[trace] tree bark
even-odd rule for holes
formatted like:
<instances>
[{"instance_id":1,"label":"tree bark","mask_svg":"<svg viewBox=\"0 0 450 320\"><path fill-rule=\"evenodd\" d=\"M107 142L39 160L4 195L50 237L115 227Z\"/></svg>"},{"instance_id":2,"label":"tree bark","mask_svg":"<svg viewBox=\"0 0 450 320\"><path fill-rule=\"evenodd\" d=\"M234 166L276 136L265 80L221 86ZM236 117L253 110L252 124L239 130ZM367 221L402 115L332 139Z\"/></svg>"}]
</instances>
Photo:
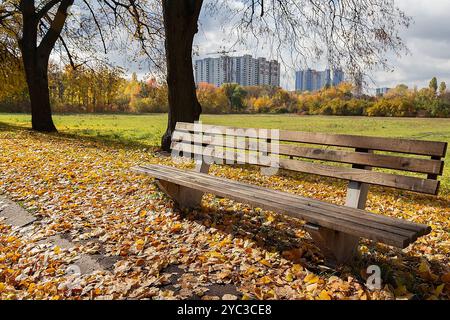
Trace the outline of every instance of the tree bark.
<instances>
[{"instance_id":1,"label":"tree bark","mask_svg":"<svg viewBox=\"0 0 450 320\"><path fill-rule=\"evenodd\" d=\"M29 93L31 106L32 124L32 129L37 131L46 132L52 132L56 131L52 118L49 94L48 81L48 64L49 56L39 52L37 44L37 31L39 20L35 12L34 1L22 1L21 5L21 9L23 17L23 35L19 42L20 46Z\"/></svg>"},{"instance_id":2,"label":"tree bark","mask_svg":"<svg viewBox=\"0 0 450 320\"><path fill-rule=\"evenodd\" d=\"M43 61L35 63L28 61L25 66L27 77L26 75L29 90L31 106L32 124L32 129L41 132L56 132L57 130L53 122L50 102L47 71L48 71L48 62Z\"/></svg>"},{"instance_id":3,"label":"tree bark","mask_svg":"<svg viewBox=\"0 0 450 320\"><path fill-rule=\"evenodd\" d=\"M203 0L162 0L165 31L165 39L169 109L167 130L162 138L161 145L163 150L170 152L171 137L177 122L193 122L199 120L202 110L197 98L193 72L192 55L192 48L194 36L198 31L198 20L203 2Z\"/></svg>"},{"instance_id":4,"label":"tree bark","mask_svg":"<svg viewBox=\"0 0 450 320\"><path fill-rule=\"evenodd\" d=\"M38 36L37 36L40 20L47 15L50 8L43 7L36 13L35 1L29 0L20 0L20 9L23 19L23 35L19 42L23 60L27 84L28 86L31 106L32 122L32 129L37 131L46 132L53 132L57 131L52 119L48 81L48 69L50 54L53 49L58 38L59 38L67 17L67 10L73 4L74 0L61 0L55 15L49 23L49 27L38 46Z\"/></svg>"}]
</instances>

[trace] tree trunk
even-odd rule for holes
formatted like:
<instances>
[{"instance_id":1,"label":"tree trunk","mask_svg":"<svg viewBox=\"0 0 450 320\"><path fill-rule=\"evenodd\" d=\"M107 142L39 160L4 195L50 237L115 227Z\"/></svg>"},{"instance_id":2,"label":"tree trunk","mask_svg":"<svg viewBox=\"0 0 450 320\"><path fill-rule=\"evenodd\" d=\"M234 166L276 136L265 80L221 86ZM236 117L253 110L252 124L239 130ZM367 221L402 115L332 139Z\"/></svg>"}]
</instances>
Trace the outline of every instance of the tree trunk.
<instances>
[{"instance_id":1,"label":"tree trunk","mask_svg":"<svg viewBox=\"0 0 450 320\"><path fill-rule=\"evenodd\" d=\"M29 92L31 105L32 125L32 129L41 132L56 132L57 130L53 122L52 117L49 93L48 80L48 61L39 61L40 59L32 58L34 57L29 58L28 55L23 55L27 81ZM27 61L29 60L36 60L34 61Z\"/></svg>"},{"instance_id":2,"label":"tree trunk","mask_svg":"<svg viewBox=\"0 0 450 320\"><path fill-rule=\"evenodd\" d=\"M42 38L38 47L37 43L38 39L37 35L40 21L48 12L49 8L44 12L45 6L36 12L35 1L27 0L20 0L19 5L23 20L23 27L22 38L18 41L22 55L27 83L30 97L32 118L32 129L44 132L52 132L57 131L52 120L48 82L48 67L50 55L66 21L68 8L73 4L74 0L62 0L59 4L57 11L50 23L50 27Z\"/></svg>"},{"instance_id":3,"label":"tree trunk","mask_svg":"<svg viewBox=\"0 0 450 320\"><path fill-rule=\"evenodd\" d=\"M199 120L202 110L197 98L193 72L192 53L193 38L198 31L198 20L203 2L203 0L162 0L165 31L165 40L167 71L167 78L169 103L168 126L166 131L162 139L161 146L163 150L170 151L171 137L177 122L193 122Z\"/></svg>"},{"instance_id":4,"label":"tree trunk","mask_svg":"<svg viewBox=\"0 0 450 320\"><path fill-rule=\"evenodd\" d=\"M27 84L28 86L31 106L32 122L32 129L43 132L52 132L56 131L52 118L51 112L49 92L48 81L48 72L49 52L40 52L37 45L37 28L39 20L35 13L34 2L28 1L22 1L21 7L23 18L23 35L19 42L23 60Z\"/></svg>"}]
</instances>

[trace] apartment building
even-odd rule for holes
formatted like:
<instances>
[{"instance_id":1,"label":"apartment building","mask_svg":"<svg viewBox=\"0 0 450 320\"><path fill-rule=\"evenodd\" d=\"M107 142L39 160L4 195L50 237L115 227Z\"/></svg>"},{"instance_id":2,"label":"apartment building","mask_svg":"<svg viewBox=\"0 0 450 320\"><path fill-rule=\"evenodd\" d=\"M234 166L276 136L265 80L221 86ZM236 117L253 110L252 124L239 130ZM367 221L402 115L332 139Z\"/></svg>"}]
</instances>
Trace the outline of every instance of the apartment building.
<instances>
[{"instance_id":1,"label":"apartment building","mask_svg":"<svg viewBox=\"0 0 450 320\"><path fill-rule=\"evenodd\" d=\"M308 91L312 92L317 91L328 86L336 86L344 81L344 72L340 70L335 70L327 69L323 71L319 71L311 69L304 69L296 72L295 88L296 91Z\"/></svg>"},{"instance_id":2,"label":"apartment building","mask_svg":"<svg viewBox=\"0 0 450 320\"><path fill-rule=\"evenodd\" d=\"M237 83L242 86L268 85L275 86L280 86L280 64L275 60L267 60L263 57L257 58L253 58L250 54L238 57L222 56L218 58L207 58L195 61L195 80L197 85L203 82L213 84L218 87L225 83Z\"/></svg>"}]
</instances>

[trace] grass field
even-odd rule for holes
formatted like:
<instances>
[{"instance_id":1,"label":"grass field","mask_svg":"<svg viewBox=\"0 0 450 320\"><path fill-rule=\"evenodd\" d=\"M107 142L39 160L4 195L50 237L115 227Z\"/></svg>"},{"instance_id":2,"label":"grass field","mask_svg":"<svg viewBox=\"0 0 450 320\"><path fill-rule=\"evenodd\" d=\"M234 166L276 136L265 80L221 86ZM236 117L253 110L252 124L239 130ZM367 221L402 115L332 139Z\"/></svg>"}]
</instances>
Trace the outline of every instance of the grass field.
<instances>
[{"instance_id":1,"label":"grass field","mask_svg":"<svg viewBox=\"0 0 450 320\"><path fill-rule=\"evenodd\" d=\"M450 142L450 119L397 118L342 117L326 116L269 115L205 115L200 119L205 123L232 126L271 128L276 128L299 131L339 133L374 136L391 137L443 141ZM158 145L166 125L167 115L163 114L135 115L77 115L55 115L54 119L58 130L62 133L111 141L118 141L129 144L138 144L150 146ZM30 128L30 116L21 114L0 114L0 123L27 128ZM450 189L450 165L446 166L444 177L442 178L445 189ZM450 163L450 155L447 155L446 162Z\"/></svg>"}]
</instances>

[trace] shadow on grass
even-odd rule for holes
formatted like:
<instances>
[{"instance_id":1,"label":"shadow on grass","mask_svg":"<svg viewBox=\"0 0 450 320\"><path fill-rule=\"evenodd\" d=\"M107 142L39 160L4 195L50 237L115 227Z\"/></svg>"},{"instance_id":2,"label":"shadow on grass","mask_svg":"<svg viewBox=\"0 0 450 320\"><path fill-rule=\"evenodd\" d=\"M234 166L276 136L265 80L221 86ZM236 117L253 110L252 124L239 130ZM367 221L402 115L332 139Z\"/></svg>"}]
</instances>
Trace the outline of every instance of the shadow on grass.
<instances>
[{"instance_id":1,"label":"shadow on grass","mask_svg":"<svg viewBox=\"0 0 450 320\"><path fill-rule=\"evenodd\" d=\"M13 131L23 130L21 131L26 130L31 131L31 129L30 127L15 125L9 123L1 122L0 120L0 129L5 130L3 129L10 130L15 130Z\"/></svg>"},{"instance_id":2,"label":"shadow on grass","mask_svg":"<svg viewBox=\"0 0 450 320\"><path fill-rule=\"evenodd\" d=\"M106 147L110 147L136 150L140 150L144 149L155 152L160 150L160 146L139 142L133 139L127 139L123 137L118 135L114 136L97 134L98 135L87 135L82 133L81 129L79 133L57 132L49 133L33 131L30 127L26 126L14 125L8 123L0 122L0 130L19 131L25 131L29 132L48 136L54 138L61 138L74 141L82 141L94 143L102 145Z\"/></svg>"}]
</instances>

